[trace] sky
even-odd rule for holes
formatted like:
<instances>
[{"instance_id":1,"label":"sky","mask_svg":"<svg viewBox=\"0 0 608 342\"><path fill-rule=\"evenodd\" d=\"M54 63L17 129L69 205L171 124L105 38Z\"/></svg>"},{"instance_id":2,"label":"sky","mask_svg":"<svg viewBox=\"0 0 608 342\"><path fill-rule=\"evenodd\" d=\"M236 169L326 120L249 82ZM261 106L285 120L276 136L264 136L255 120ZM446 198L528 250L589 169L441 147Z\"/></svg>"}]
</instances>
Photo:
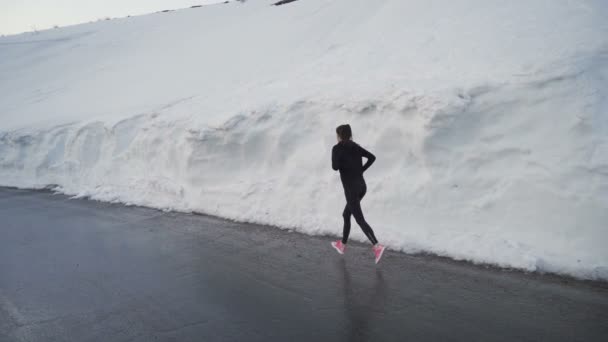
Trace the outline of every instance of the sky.
<instances>
[{"instance_id":1,"label":"sky","mask_svg":"<svg viewBox=\"0 0 608 342\"><path fill-rule=\"evenodd\" d=\"M222 0L0 0L0 35L7 35L30 31L47 29L56 26L65 26L87 22L108 17L124 17L128 15L139 15L167 9L174 9L220 2Z\"/></svg>"}]
</instances>

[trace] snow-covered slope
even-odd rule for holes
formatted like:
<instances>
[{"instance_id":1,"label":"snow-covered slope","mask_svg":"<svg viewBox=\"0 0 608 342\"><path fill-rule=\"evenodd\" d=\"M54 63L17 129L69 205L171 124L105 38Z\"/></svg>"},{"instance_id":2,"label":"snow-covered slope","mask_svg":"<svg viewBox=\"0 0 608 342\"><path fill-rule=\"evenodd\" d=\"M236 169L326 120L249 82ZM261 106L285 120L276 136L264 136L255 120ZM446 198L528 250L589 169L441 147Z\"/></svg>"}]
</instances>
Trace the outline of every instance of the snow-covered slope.
<instances>
[{"instance_id":1,"label":"snow-covered slope","mask_svg":"<svg viewBox=\"0 0 608 342\"><path fill-rule=\"evenodd\" d=\"M368 194L362 205L381 242L407 252L425 251L470 261L608 280L608 19L608 5L602 0L559 1L437 0L301 0L277 7L264 0L251 0L76 26L67 28L0 38L0 184L23 187L57 186L63 192L97 199L213 214L234 219L271 224L315 234L340 234L343 199L338 176L330 169L330 150L335 141L334 126L348 122L353 126L355 139L378 156L376 164L367 172ZM363 235L356 229L352 238L363 240Z\"/></svg>"}]
</instances>

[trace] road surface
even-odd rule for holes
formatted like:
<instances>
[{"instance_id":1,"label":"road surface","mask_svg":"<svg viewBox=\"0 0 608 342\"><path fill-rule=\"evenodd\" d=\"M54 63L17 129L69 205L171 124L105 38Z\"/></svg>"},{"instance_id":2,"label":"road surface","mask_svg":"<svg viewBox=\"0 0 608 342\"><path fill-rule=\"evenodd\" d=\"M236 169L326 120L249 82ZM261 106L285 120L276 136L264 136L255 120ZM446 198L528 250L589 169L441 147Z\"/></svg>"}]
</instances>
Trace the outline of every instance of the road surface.
<instances>
[{"instance_id":1,"label":"road surface","mask_svg":"<svg viewBox=\"0 0 608 342\"><path fill-rule=\"evenodd\" d=\"M125 341L528 341L608 341L608 285L562 278L487 268L430 256L413 256L388 251L379 266L374 265L369 245L351 244L345 258L331 250L328 237L313 237L263 226L235 223L200 215L165 212L144 208L71 199L47 192L0 188L0 341Z\"/></svg>"}]
</instances>

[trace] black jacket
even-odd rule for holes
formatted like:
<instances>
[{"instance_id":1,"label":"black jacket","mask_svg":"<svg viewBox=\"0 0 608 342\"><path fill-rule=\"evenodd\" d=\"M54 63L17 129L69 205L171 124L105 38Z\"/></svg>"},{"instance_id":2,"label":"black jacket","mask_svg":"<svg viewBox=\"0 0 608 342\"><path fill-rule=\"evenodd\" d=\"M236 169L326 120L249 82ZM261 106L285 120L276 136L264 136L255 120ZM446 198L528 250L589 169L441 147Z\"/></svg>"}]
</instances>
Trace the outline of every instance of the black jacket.
<instances>
[{"instance_id":1,"label":"black jacket","mask_svg":"<svg viewBox=\"0 0 608 342\"><path fill-rule=\"evenodd\" d=\"M342 182L346 186L363 180L363 172L365 171L375 162L376 158L373 154L363 148L351 140L346 141L341 141L332 148L332 168L335 170L339 170ZM365 164L361 163L364 156L367 160Z\"/></svg>"}]
</instances>

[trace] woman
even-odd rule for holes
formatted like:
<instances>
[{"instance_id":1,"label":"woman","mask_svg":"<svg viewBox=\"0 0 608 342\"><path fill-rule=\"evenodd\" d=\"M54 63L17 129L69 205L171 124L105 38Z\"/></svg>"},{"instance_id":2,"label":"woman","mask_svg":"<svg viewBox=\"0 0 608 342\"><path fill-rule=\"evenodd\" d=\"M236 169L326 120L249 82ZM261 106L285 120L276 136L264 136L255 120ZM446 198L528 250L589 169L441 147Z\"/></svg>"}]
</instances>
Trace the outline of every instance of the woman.
<instances>
[{"instance_id":1,"label":"woman","mask_svg":"<svg viewBox=\"0 0 608 342\"><path fill-rule=\"evenodd\" d=\"M332 246L341 254L344 254L346 245L350 232L350 220L352 215L367 237L371 241L376 263L378 263L386 247L379 244L372 229L365 220L361 209L360 202L366 192L366 184L362 174L373 164L376 159L374 155L352 141L352 131L350 126L347 124L336 127L336 130L338 143L332 148L332 168L339 171L346 199L346 206L343 212L344 223L342 240L332 242ZM366 163L362 165L362 156L367 159Z\"/></svg>"}]
</instances>

